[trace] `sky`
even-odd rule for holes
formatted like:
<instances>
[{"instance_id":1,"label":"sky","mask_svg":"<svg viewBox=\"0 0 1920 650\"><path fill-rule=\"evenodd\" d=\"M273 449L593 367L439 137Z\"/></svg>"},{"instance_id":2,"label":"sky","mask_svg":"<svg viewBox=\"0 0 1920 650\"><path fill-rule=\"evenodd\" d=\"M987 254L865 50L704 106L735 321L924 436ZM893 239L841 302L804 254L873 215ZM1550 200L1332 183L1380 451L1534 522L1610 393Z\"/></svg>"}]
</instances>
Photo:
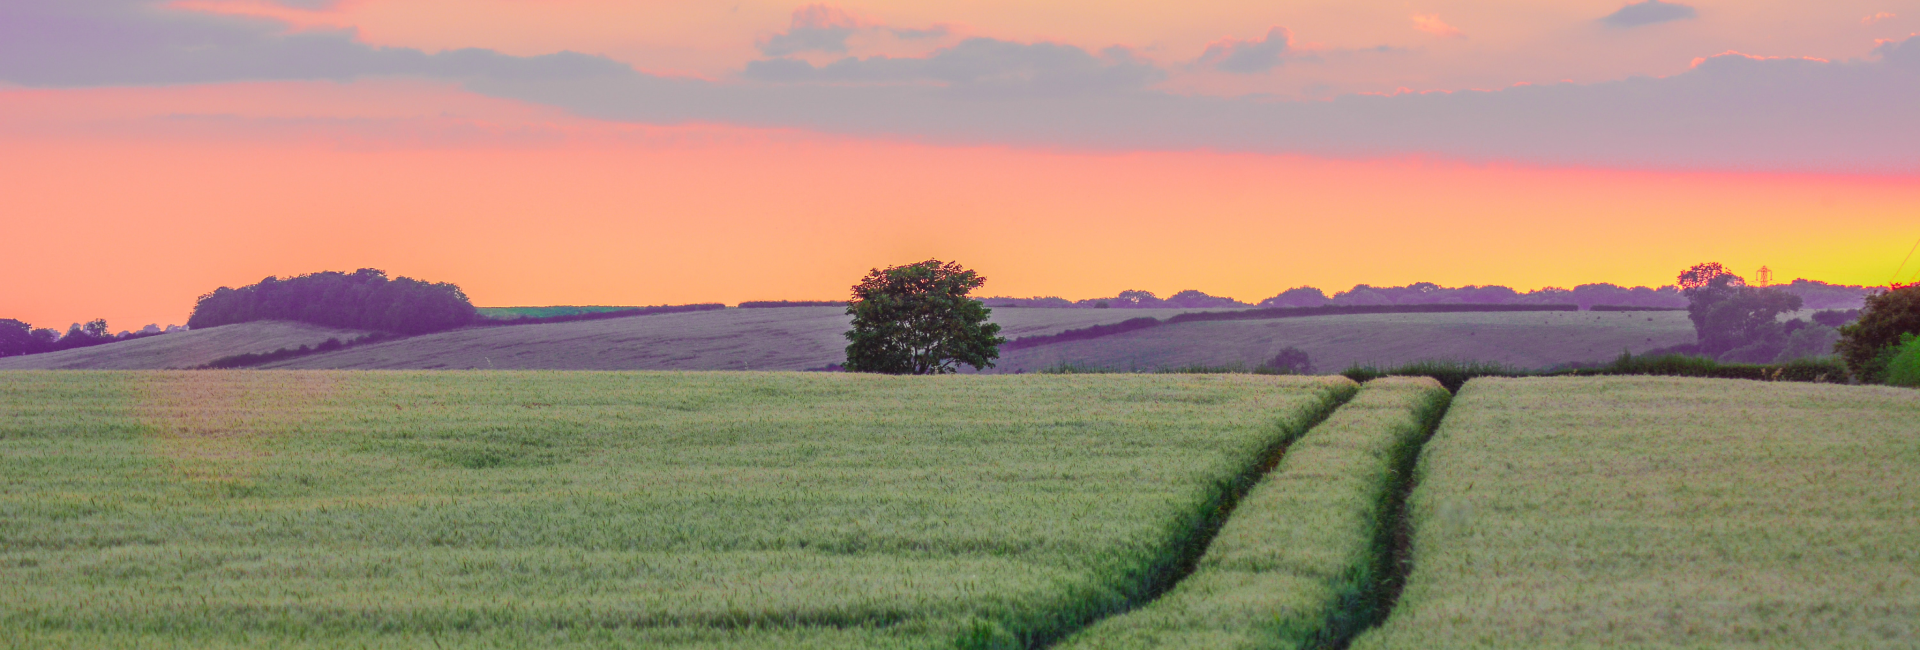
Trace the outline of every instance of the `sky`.
<instances>
[{"instance_id":1,"label":"sky","mask_svg":"<svg viewBox=\"0 0 1920 650\"><path fill-rule=\"evenodd\" d=\"M104 316L115 330L184 322L197 295L274 276L363 268L462 285L477 305L664 304L841 298L867 269L938 257L981 271L988 295L1096 298L1127 290L1198 290L1254 302L1299 285L1502 284L1523 290L1595 282L1658 286L1697 261L1845 284L1881 284L1920 273L1906 258L1920 232L1920 0L1373 1L896 0L834 3L569 0L76 0L0 4L0 260L0 315L51 328Z\"/></svg>"}]
</instances>

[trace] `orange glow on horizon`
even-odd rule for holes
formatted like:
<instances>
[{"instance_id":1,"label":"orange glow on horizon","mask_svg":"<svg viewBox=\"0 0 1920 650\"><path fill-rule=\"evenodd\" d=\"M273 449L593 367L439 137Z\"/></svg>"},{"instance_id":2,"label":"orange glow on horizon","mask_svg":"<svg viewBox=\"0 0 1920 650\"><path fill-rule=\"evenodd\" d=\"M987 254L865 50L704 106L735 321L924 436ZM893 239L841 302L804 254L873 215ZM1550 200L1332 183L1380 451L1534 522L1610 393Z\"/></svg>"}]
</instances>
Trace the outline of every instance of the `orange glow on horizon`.
<instances>
[{"instance_id":1,"label":"orange glow on horizon","mask_svg":"<svg viewBox=\"0 0 1920 650\"><path fill-rule=\"evenodd\" d=\"M0 247L14 276L0 290L1 316L52 328L104 316L116 330L184 322L195 295L272 276L366 267L464 286L478 305L639 304L840 298L867 268L934 258L957 260L987 275L986 295L1100 297L1131 288L1167 294L1193 288L1252 302L1302 284L1337 292L1357 284L1504 284L1521 290L1593 282L1658 286L1691 263L1711 260L1748 270L1770 265L1781 277L1880 285L1920 234L1920 180L1908 178L1690 173L1465 165L1416 159L1357 161L1203 152L1089 152L933 145L718 126L650 127L606 123L420 83L360 82L59 91L0 90L0 170L12 235Z\"/></svg>"}]
</instances>

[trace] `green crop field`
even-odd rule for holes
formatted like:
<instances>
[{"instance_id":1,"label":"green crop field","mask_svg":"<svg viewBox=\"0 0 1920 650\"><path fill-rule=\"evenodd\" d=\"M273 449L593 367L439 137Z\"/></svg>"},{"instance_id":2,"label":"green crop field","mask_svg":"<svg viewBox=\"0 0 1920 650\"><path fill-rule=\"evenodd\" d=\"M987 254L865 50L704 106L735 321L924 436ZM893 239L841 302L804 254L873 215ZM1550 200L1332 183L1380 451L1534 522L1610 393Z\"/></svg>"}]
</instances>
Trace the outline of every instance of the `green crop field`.
<instances>
[{"instance_id":1,"label":"green crop field","mask_svg":"<svg viewBox=\"0 0 1920 650\"><path fill-rule=\"evenodd\" d=\"M1355 650L1494 648L1920 648L1920 393L1901 389L1698 379L1607 377L1570 379L1474 380L1457 395L1443 424L1422 452L1412 504L1412 576L1386 624L1355 641Z\"/></svg>"},{"instance_id":2,"label":"green crop field","mask_svg":"<svg viewBox=\"0 0 1920 650\"><path fill-rule=\"evenodd\" d=\"M1448 392L1430 378L1388 378L1366 383L1357 397L1290 446L1277 468L1242 500L1198 564L1198 570L1165 595L1136 610L1104 620L1067 640L1063 650L1329 648L1375 616L1380 586L1385 577L1391 499L1403 488L1409 461L1448 404Z\"/></svg>"},{"instance_id":3,"label":"green crop field","mask_svg":"<svg viewBox=\"0 0 1920 650\"><path fill-rule=\"evenodd\" d=\"M1136 605L1193 553L1225 497L1256 474L1272 453L1356 389L1346 379L1245 376L895 377L832 374L507 372L378 373L244 371L183 373L3 373L0 383L0 646L25 647L1009 647L1063 635L1101 616Z\"/></svg>"}]
</instances>

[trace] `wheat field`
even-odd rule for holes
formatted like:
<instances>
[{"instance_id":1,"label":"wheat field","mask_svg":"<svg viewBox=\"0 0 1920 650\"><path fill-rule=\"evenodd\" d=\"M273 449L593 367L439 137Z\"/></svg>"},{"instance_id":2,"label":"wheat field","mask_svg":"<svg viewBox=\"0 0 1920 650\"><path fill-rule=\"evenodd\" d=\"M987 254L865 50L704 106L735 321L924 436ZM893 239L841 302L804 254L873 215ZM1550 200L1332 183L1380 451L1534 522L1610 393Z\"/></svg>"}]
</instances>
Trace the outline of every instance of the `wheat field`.
<instances>
[{"instance_id":1,"label":"wheat field","mask_svg":"<svg viewBox=\"0 0 1920 650\"><path fill-rule=\"evenodd\" d=\"M15 372L0 379L0 645L16 647L1023 647L1136 604L1179 560L1227 490L1356 389L1345 379L1246 376L916 377L800 373L260 372Z\"/></svg>"},{"instance_id":2,"label":"wheat field","mask_svg":"<svg viewBox=\"0 0 1920 650\"><path fill-rule=\"evenodd\" d=\"M1460 391L1438 431L1422 453L1412 497L1412 574L1386 625L1358 639L1354 650L1509 648L1920 648L1920 393L1893 388L1646 377L1512 379L1475 379Z\"/></svg>"}]
</instances>

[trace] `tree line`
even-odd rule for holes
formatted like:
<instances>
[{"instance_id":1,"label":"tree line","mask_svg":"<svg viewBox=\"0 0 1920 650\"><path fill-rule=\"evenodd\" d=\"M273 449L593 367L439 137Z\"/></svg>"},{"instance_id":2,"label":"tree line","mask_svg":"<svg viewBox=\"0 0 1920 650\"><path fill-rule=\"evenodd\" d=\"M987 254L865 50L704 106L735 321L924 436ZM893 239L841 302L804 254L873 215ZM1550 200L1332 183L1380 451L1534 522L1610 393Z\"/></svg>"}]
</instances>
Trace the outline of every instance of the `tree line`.
<instances>
[{"instance_id":1,"label":"tree line","mask_svg":"<svg viewBox=\"0 0 1920 650\"><path fill-rule=\"evenodd\" d=\"M1111 297L1072 301L1056 297L1021 298L997 297L983 299L989 307L1120 308L1207 308L1360 306L1450 304L1518 304L1523 305L1574 304L1584 310L1599 306L1677 309L1687 308L1691 303L1680 285L1627 287L1606 283L1582 284L1571 289L1551 287L1525 292L1498 285L1472 285L1448 288L1434 283L1422 282L1396 287L1379 287L1363 284L1330 295L1318 288L1306 286L1289 289L1254 304L1189 289L1162 299L1150 291L1128 290ZM1773 288L1802 298L1804 306L1814 309L1846 309L1859 307L1872 288L1799 279Z\"/></svg>"},{"instance_id":2,"label":"tree line","mask_svg":"<svg viewBox=\"0 0 1920 650\"><path fill-rule=\"evenodd\" d=\"M194 329L261 320L288 320L346 329L357 329L404 334L420 334L469 325L476 321L476 310L462 290L453 283L431 283L406 277L388 278L384 271L364 267L350 274L329 271L280 279L270 276L255 284L236 288L222 287L198 298L187 326Z\"/></svg>"},{"instance_id":3,"label":"tree line","mask_svg":"<svg viewBox=\"0 0 1920 650\"><path fill-rule=\"evenodd\" d=\"M54 328L34 328L28 323L14 319L0 319L0 357L5 357L61 351L153 336L163 333L156 327L151 325L139 332L123 332L111 335L106 320L96 319L83 324L73 324L64 335Z\"/></svg>"}]
</instances>

